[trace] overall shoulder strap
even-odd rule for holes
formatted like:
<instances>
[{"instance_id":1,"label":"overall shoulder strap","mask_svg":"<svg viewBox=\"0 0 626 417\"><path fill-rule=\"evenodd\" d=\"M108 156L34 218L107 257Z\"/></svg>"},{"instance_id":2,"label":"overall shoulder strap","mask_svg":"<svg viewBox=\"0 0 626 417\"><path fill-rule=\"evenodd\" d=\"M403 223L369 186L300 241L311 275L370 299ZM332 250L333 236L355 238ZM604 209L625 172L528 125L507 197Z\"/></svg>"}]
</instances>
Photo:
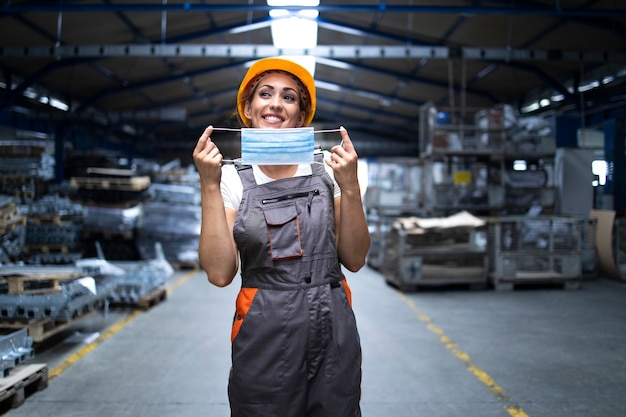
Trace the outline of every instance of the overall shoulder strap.
<instances>
[{"instance_id":1,"label":"overall shoulder strap","mask_svg":"<svg viewBox=\"0 0 626 417\"><path fill-rule=\"evenodd\" d=\"M252 166L250 165L238 164L234 164L240 177L244 189L250 188L256 184L253 173Z\"/></svg>"},{"instance_id":2,"label":"overall shoulder strap","mask_svg":"<svg viewBox=\"0 0 626 417\"><path fill-rule=\"evenodd\" d=\"M322 152L320 151L321 152L316 152L314 155L314 163L310 165L312 166L312 171L313 175L320 175L325 174L324 160L324 156Z\"/></svg>"}]
</instances>

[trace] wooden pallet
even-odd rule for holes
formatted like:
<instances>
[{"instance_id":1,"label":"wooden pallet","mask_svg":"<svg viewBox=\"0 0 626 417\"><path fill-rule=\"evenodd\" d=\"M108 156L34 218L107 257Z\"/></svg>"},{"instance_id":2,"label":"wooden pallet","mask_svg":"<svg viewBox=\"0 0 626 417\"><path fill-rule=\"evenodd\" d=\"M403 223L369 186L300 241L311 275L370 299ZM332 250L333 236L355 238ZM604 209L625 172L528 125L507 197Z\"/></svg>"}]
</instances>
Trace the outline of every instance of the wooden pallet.
<instances>
[{"instance_id":1,"label":"wooden pallet","mask_svg":"<svg viewBox=\"0 0 626 417\"><path fill-rule=\"evenodd\" d=\"M41 319L21 320L17 319L13 320L4 320L0 321L0 330L16 330L24 328L28 328L28 333L34 343L40 343L46 340L73 325L80 320L93 314L96 310L91 310L72 320L68 321L60 321L50 318Z\"/></svg>"},{"instance_id":2,"label":"wooden pallet","mask_svg":"<svg viewBox=\"0 0 626 417\"><path fill-rule=\"evenodd\" d=\"M138 191L148 189L151 183L149 176L138 176L136 177L71 177L70 182L71 186L75 188L93 189L102 190Z\"/></svg>"},{"instance_id":3,"label":"wooden pallet","mask_svg":"<svg viewBox=\"0 0 626 417\"><path fill-rule=\"evenodd\" d=\"M177 271L182 270L200 270L201 268L199 262L185 261L169 261L170 265Z\"/></svg>"},{"instance_id":4,"label":"wooden pallet","mask_svg":"<svg viewBox=\"0 0 626 417\"><path fill-rule=\"evenodd\" d=\"M45 389L48 385L48 368L46 364L28 364L18 366L10 370L9 376L0 379L0 411L18 407L22 405L27 397L36 392Z\"/></svg>"},{"instance_id":5,"label":"wooden pallet","mask_svg":"<svg viewBox=\"0 0 626 417\"><path fill-rule=\"evenodd\" d=\"M8 222L1 222L0 220L0 235L4 235L5 233L13 231L16 227L21 226L25 226L27 221L27 218L22 216L18 216L13 218Z\"/></svg>"},{"instance_id":6,"label":"wooden pallet","mask_svg":"<svg viewBox=\"0 0 626 417\"><path fill-rule=\"evenodd\" d=\"M10 203L1 208L0 209L0 223L5 224L9 223L15 218L19 216L19 211L18 206L14 203Z\"/></svg>"},{"instance_id":7,"label":"wooden pallet","mask_svg":"<svg viewBox=\"0 0 626 417\"><path fill-rule=\"evenodd\" d=\"M166 300L167 296L167 289L163 287L160 287L153 290L149 293L138 300L137 305L140 308L146 310Z\"/></svg>"},{"instance_id":8,"label":"wooden pallet","mask_svg":"<svg viewBox=\"0 0 626 417\"><path fill-rule=\"evenodd\" d=\"M25 254L42 253L46 254L49 253L59 253L66 254L70 252L70 249L68 245L56 244L57 245L49 244L41 244L29 243L24 245L23 251Z\"/></svg>"},{"instance_id":9,"label":"wooden pallet","mask_svg":"<svg viewBox=\"0 0 626 417\"><path fill-rule=\"evenodd\" d=\"M32 224L37 225L51 224L60 226L69 223L82 220L82 217L78 215L72 215L70 216L66 215L52 214L40 214L38 215L29 215L28 222Z\"/></svg>"},{"instance_id":10,"label":"wooden pallet","mask_svg":"<svg viewBox=\"0 0 626 417\"><path fill-rule=\"evenodd\" d=\"M167 289L163 287L159 287L154 289L147 294L139 298L135 303L125 302L114 302L109 305L113 308L124 308L133 307L138 308L143 310L147 310L156 305L166 300L167 298Z\"/></svg>"},{"instance_id":11,"label":"wooden pallet","mask_svg":"<svg viewBox=\"0 0 626 417\"><path fill-rule=\"evenodd\" d=\"M53 293L62 291L61 284L84 276L83 274L61 274L56 275L50 274L51 275L14 276L1 276L0 281L7 284L7 294L30 294ZM34 288L27 288L27 284L35 281L38 285Z\"/></svg>"}]
</instances>

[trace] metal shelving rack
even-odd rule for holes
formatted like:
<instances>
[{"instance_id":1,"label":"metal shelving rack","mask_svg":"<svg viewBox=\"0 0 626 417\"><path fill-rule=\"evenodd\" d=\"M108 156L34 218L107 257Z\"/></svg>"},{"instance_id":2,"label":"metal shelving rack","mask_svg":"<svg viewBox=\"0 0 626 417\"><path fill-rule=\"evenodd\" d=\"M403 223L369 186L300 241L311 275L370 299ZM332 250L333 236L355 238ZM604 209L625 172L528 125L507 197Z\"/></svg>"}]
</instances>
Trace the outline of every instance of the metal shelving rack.
<instances>
[{"instance_id":1,"label":"metal shelving rack","mask_svg":"<svg viewBox=\"0 0 626 417\"><path fill-rule=\"evenodd\" d=\"M556 149L554 136L520 126L511 126L510 115L507 123L504 108L478 109L464 109L436 108L433 103L427 103L420 108L420 153L424 163L420 201L428 215L444 215L460 210L466 210L479 215L518 215L526 213L531 207L540 207L543 214L555 213L556 188L554 182L554 162ZM526 164L526 169L520 171L512 168L517 160Z\"/></svg>"},{"instance_id":2,"label":"metal shelving rack","mask_svg":"<svg viewBox=\"0 0 626 417\"><path fill-rule=\"evenodd\" d=\"M387 243L387 236L390 230L392 222L399 216L416 214L421 208L418 200L420 180L422 173L422 160L418 158L396 158L390 159L380 158L369 164L369 181L364 201L368 223L370 229L371 245L368 257L368 265L376 269L381 267Z\"/></svg>"},{"instance_id":3,"label":"metal shelving rack","mask_svg":"<svg viewBox=\"0 0 626 417\"><path fill-rule=\"evenodd\" d=\"M480 215L499 213L504 207L504 146L506 134L502 121L502 111L495 109L465 109L436 108L433 103L427 103L420 108L420 154L424 162L420 200L426 214L434 216L445 215L464 210Z\"/></svg>"}]
</instances>

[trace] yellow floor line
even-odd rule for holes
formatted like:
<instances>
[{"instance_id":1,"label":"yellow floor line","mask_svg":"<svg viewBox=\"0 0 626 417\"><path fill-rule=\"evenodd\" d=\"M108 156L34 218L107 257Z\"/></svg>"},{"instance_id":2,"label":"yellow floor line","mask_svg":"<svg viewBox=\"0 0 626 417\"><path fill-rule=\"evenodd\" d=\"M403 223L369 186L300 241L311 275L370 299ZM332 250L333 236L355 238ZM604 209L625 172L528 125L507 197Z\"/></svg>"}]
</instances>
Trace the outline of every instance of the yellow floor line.
<instances>
[{"instance_id":1,"label":"yellow floor line","mask_svg":"<svg viewBox=\"0 0 626 417\"><path fill-rule=\"evenodd\" d=\"M503 388L498 385L488 374L473 363L469 355L461 350L444 332L442 329L433 324L429 316L425 315L415 304L414 302L401 292L397 292L402 299L416 314L419 320L426 324L427 329L439 337L439 339L453 354L456 357L464 363L469 371L482 383L486 386L491 394L499 401L503 404L503 406L511 417L529 417L508 395Z\"/></svg>"},{"instance_id":2,"label":"yellow floor line","mask_svg":"<svg viewBox=\"0 0 626 417\"><path fill-rule=\"evenodd\" d=\"M62 362L53 369L49 371L48 376L49 381L61 374L72 365L92 351L103 342L125 327L142 313L143 311L139 310L135 310L123 319L113 325L92 342L84 346ZM185 282L199 270L195 269L178 278L166 290L168 294Z\"/></svg>"}]
</instances>

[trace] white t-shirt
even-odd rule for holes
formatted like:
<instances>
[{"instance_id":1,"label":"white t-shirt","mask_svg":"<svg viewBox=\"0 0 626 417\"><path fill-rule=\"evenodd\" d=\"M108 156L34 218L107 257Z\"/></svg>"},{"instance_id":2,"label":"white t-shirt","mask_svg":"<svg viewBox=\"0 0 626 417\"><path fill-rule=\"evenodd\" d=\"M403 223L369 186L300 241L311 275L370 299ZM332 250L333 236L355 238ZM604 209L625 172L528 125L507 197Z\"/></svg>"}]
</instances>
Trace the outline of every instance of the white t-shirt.
<instances>
[{"instance_id":1,"label":"white t-shirt","mask_svg":"<svg viewBox=\"0 0 626 417\"><path fill-rule=\"evenodd\" d=\"M238 210L242 198L243 190L243 185L236 169L234 165L224 165L222 168L221 187L221 191L225 207L235 210ZM257 184L262 185L274 181L274 180L263 173L258 166L254 165L252 167L254 177ZM299 164L294 177L312 175L312 170L310 164ZM333 181L334 187L334 198L338 197L342 194L337 183L334 179L333 169L324 162L324 167L326 171L330 176Z\"/></svg>"}]
</instances>

